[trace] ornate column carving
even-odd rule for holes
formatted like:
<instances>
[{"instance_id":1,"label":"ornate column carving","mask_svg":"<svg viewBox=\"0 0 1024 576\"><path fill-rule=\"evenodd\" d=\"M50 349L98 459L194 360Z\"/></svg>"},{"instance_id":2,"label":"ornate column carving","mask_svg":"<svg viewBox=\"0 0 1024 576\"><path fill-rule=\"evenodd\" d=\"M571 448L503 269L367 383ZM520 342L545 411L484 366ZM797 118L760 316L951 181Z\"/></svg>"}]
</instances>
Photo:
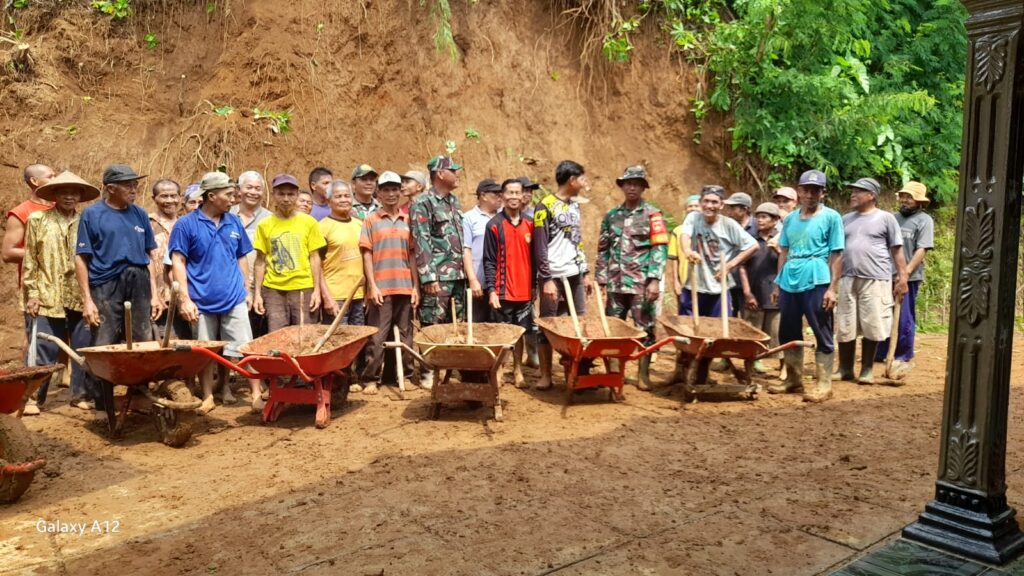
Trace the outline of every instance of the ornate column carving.
<instances>
[{"instance_id":1,"label":"ornate column carving","mask_svg":"<svg viewBox=\"0 0 1024 576\"><path fill-rule=\"evenodd\" d=\"M990 563L1001 564L1024 552L1024 537L1005 496L1005 459L1010 368L1012 350L1017 263L1020 238L1021 193L1024 158L1024 111L1021 35L1024 24L1024 3L1020 0L964 0L971 15L967 23L969 49L954 269L959 271L953 282L953 315L950 328L941 443L935 499L929 503L917 522L904 529L903 537Z\"/></svg>"}]
</instances>

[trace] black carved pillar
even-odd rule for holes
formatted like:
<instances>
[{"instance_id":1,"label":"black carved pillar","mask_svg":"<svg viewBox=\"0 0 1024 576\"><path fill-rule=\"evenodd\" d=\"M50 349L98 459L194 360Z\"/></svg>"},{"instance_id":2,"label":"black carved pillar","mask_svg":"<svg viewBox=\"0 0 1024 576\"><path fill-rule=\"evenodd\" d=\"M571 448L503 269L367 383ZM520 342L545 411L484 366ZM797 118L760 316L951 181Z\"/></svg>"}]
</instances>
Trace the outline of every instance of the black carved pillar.
<instances>
[{"instance_id":1,"label":"black carved pillar","mask_svg":"<svg viewBox=\"0 0 1024 576\"><path fill-rule=\"evenodd\" d=\"M1021 39L1024 5L1021 0L964 0L971 15L967 23L969 45L957 228L952 322L950 328L941 445L935 498L916 522L904 529L903 537L989 563L1002 564L1024 552L1024 537L1006 500L1005 463L1009 385L1013 333L1016 272L1020 234L1022 163L1024 159L1022 89L1024 85Z\"/></svg>"}]
</instances>

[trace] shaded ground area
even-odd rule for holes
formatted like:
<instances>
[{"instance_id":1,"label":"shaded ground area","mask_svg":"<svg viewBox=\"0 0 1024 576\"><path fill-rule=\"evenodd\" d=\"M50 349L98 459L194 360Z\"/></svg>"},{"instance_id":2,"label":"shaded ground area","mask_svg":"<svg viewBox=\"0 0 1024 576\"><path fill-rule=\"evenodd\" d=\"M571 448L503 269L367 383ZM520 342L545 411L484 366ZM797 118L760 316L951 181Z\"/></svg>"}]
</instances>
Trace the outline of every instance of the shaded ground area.
<instances>
[{"instance_id":1,"label":"shaded ground area","mask_svg":"<svg viewBox=\"0 0 1024 576\"><path fill-rule=\"evenodd\" d=\"M220 407L201 423L196 437L182 450L162 446L147 418L136 418L125 438L110 444L81 411L62 406L26 421L51 463L20 503L0 510L0 573L5 574L545 574L817 574L832 570L911 522L932 494L938 439L946 337L924 337L913 377L905 388L838 386L836 400L817 407L800 403L799 398L763 396L753 402L683 404L664 390L649 395L628 387L626 404L607 404L604 394L582 395L567 411L560 405L565 391L522 392L505 385L506 422L484 422L485 412L461 408L443 411L440 422L427 420L426 392L409 393L410 400L354 395L325 431L313 428L313 412L293 408L274 426L261 425L241 407ZM1021 387L1013 387L1007 462L1011 502L1024 491L1020 453ZM38 533L38 520L88 523L85 535ZM655 365L664 377L671 366L664 354ZM102 533L105 521L119 521L118 533Z\"/></svg>"}]
</instances>

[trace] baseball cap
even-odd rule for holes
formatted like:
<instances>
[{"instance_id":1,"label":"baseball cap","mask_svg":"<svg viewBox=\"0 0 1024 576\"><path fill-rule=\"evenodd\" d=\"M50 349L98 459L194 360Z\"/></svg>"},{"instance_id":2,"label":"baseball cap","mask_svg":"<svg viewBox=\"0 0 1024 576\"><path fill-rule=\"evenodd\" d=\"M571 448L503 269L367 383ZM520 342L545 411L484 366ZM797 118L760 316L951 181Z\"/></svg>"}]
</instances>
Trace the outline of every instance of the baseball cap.
<instances>
[{"instance_id":1,"label":"baseball cap","mask_svg":"<svg viewBox=\"0 0 1024 576\"><path fill-rule=\"evenodd\" d=\"M726 205L737 205L744 206L749 209L752 207L752 199L749 194L742 192L735 192L723 203Z\"/></svg>"},{"instance_id":2,"label":"baseball cap","mask_svg":"<svg viewBox=\"0 0 1024 576\"><path fill-rule=\"evenodd\" d=\"M869 192L876 196L880 195L881 188L880 184L873 178L865 177L866 178L861 178L854 182L847 184L847 188L855 188Z\"/></svg>"},{"instance_id":3,"label":"baseball cap","mask_svg":"<svg viewBox=\"0 0 1024 576\"><path fill-rule=\"evenodd\" d=\"M687 197L687 199L686 203L688 204L700 201L701 197L699 194L695 194Z\"/></svg>"},{"instance_id":4,"label":"baseball cap","mask_svg":"<svg viewBox=\"0 0 1024 576\"><path fill-rule=\"evenodd\" d=\"M775 203L771 202L766 202L759 204L754 212L755 215L763 213L779 218L781 215L779 208Z\"/></svg>"},{"instance_id":5,"label":"baseball cap","mask_svg":"<svg viewBox=\"0 0 1024 576\"><path fill-rule=\"evenodd\" d=\"M899 190L898 194L909 194L916 202L930 204L930 200L927 196L927 189L925 185L920 182L914 181L909 181Z\"/></svg>"},{"instance_id":6,"label":"baseball cap","mask_svg":"<svg viewBox=\"0 0 1024 576\"><path fill-rule=\"evenodd\" d=\"M450 156L444 156L440 155L432 158L427 162L427 167L430 172L436 172L447 169L450 170L458 170L463 167L455 162Z\"/></svg>"},{"instance_id":7,"label":"baseball cap","mask_svg":"<svg viewBox=\"0 0 1024 576\"><path fill-rule=\"evenodd\" d=\"M277 174L272 180L272 188L276 188L280 186L289 185L293 186L296 188L300 188L298 181L295 177L289 174Z\"/></svg>"},{"instance_id":8,"label":"baseball cap","mask_svg":"<svg viewBox=\"0 0 1024 576\"><path fill-rule=\"evenodd\" d=\"M352 179L363 177L369 175L378 176L377 171L373 167L368 164L361 164L353 170Z\"/></svg>"},{"instance_id":9,"label":"baseball cap","mask_svg":"<svg viewBox=\"0 0 1024 576\"><path fill-rule=\"evenodd\" d=\"M825 187L827 184L827 180L825 174L819 170L813 169L804 172L800 177L798 184L799 186L812 185L821 187Z\"/></svg>"},{"instance_id":10,"label":"baseball cap","mask_svg":"<svg viewBox=\"0 0 1024 576\"><path fill-rule=\"evenodd\" d=\"M650 188L647 178L647 173L645 169L642 165L634 165L626 168L622 176L616 179L616 184L621 187L624 182L628 180L641 180L643 183L645 188Z\"/></svg>"},{"instance_id":11,"label":"baseball cap","mask_svg":"<svg viewBox=\"0 0 1024 576\"><path fill-rule=\"evenodd\" d=\"M401 177L396 173L392 171L386 171L381 173L377 179L377 185L382 186L386 184L392 184L401 185Z\"/></svg>"},{"instance_id":12,"label":"baseball cap","mask_svg":"<svg viewBox=\"0 0 1024 576\"><path fill-rule=\"evenodd\" d=\"M790 187L782 187L775 190L774 196L781 196L790 200L794 201L798 201L797 191Z\"/></svg>"},{"instance_id":13,"label":"baseball cap","mask_svg":"<svg viewBox=\"0 0 1024 576\"><path fill-rule=\"evenodd\" d=\"M501 192L501 185L491 178L488 178L480 181L476 189L476 193L478 196L484 193L497 193Z\"/></svg>"},{"instance_id":14,"label":"baseball cap","mask_svg":"<svg viewBox=\"0 0 1024 576\"><path fill-rule=\"evenodd\" d=\"M725 191L723 187L719 185L704 185L701 190L700 197L710 194L718 195L723 201L725 198Z\"/></svg>"},{"instance_id":15,"label":"baseball cap","mask_svg":"<svg viewBox=\"0 0 1024 576\"><path fill-rule=\"evenodd\" d=\"M200 183L194 183L187 186L185 192L185 196L186 200L194 200L199 198L203 195L203 190Z\"/></svg>"},{"instance_id":16,"label":"baseball cap","mask_svg":"<svg viewBox=\"0 0 1024 576\"><path fill-rule=\"evenodd\" d=\"M236 183L231 180L228 175L222 172L210 172L204 175L200 183L200 187L204 192L209 191L235 187Z\"/></svg>"},{"instance_id":17,"label":"baseball cap","mask_svg":"<svg viewBox=\"0 0 1024 576\"><path fill-rule=\"evenodd\" d=\"M106 167L103 173L102 179L103 185L114 183L133 181L141 179L146 177L137 174L130 166L123 164L114 164Z\"/></svg>"},{"instance_id":18,"label":"baseball cap","mask_svg":"<svg viewBox=\"0 0 1024 576\"><path fill-rule=\"evenodd\" d=\"M413 180L422 186L426 186L426 176L420 171L415 170L411 170L402 175L401 178L403 180Z\"/></svg>"},{"instance_id":19,"label":"baseball cap","mask_svg":"<svg viewBox=\"0 0 1024 576\"><path fill-rule=\"evenodd\" d=\"M520 176L516 178L521 184L524 190L535 190L540 188L540 184L533 182L526 176Z\"/></svg>"}]
</instances>

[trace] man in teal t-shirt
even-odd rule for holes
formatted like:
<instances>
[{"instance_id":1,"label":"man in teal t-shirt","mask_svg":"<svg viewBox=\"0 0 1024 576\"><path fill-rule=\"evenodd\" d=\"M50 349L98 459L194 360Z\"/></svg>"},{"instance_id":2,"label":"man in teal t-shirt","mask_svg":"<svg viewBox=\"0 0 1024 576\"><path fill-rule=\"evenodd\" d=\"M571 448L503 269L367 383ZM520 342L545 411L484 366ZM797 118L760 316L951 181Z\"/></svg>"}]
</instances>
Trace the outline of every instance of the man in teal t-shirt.
<instances>
[{"instance_id":1,"label":"man in teal t-shirt","mask_svg":"<svg viewBox=\"0 0 1024 576\"><path fill-rule=\"evenodd\" d=\"M780 313L779 341L783 344L802 339L802 320L806 319L818 342L815 357L817 383L815 389L803 395L804 401L821 402L831 397L831 377L834 355L833 324L832 312L837 302L837 288L842 266L842 255L845 239L842 218L837 212L821 204L826 184L826 176L819 170L809 170L801 175L799 182L800 209L789 214L786 218L779 239L779 270L772 298L778 302ZM803 348L785 350L784 360L788 376L782 384L768 387L769 393L802 392Z\"/></svg>"}]
</instances>

